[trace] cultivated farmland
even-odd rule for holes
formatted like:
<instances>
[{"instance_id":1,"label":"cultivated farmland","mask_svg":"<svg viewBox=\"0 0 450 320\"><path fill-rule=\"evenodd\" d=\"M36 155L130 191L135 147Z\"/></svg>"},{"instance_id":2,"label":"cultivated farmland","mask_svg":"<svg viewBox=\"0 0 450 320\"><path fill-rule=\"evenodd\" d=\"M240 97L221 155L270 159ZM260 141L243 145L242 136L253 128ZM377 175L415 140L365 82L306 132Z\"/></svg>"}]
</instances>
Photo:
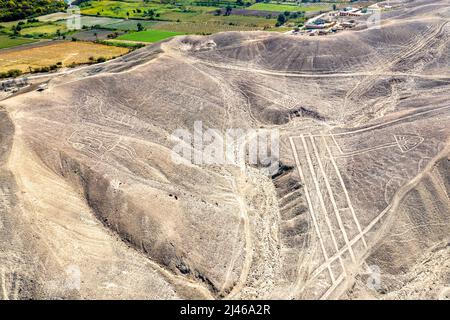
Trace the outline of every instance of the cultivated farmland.
<instances>
[{"instance_id":1,"label":"cultivated farmland","mask_svg":"<svg viewBox=\"0 0 450 320\"><path fill-rule=\"evenodd\" d=\"M34 27L25 28L19 33L22 35L52 35L59 31L64 31L66 28L65 24L44 24L46 25L42 25Z\"/></svg>"},{"instance_id":2,"label":"cultivated farmland","mask_svg":"<svg viewBox=\"0 0 450 320\"><path fill-rule=\"evenodd\" d=\"M184 22L176 23L178 22L168 23L162 23L154 26L153 29L159 29L169 31L178 32L186 34L211 34L219 32L230 31L252 31L257 30L262 28L254 26L247 26L228 24L213 21L213 22L196 23L194 22Z\"/></svg>"},{"instance_id":3,"label":"cultivated farmland","mask_svg":"<svg viewBox=\"0 0 450 320\"><path fill-rule=\"evenodd\" d=\"M136 31L139 23L145 28L147 28L153 26L159 22L154 21L138 20L122 20L124 21L113 22L115 23L105 24L101 26L104 28L113 29L117 30L121 30L125 31L132 30Z\"/></svg>"},{"instance_id":4,"label":"cultivated farmland","mask_svg":"<svg viewBox=\"0 0 450 320\"><path fill-rule=\"evenodd\" d=\"M1 35L0 33L0 49L9 48L21 45L35 42L36 40L25 38L12 38L6 35Z\"/></svg>"},{"instance_id":5,"label":"cultivated farmland","mask_svg":"<svg viewBox=\"0 0 450 320\"><path fill-rule=\"evenodd\" d=\"M108 59L128 53L129 49L86 42L61 42L50 43L49 45L23 49L17 48L17 50L7 51L4 52L0 51L0 72L16 69L20 70L24 72L28 72L30 68L40 68L49 66L60 62L65 66L69 66L73 64L80 64L89 62L89 58L92 57L95 59L102 57Z\"/></svg>"},{"instance_id":6,"label":"cultivated farmland","mask_svg":"<svg viewBox=\"0 0 450 320\"><path fill-rule=\"evenodd\" d=\"M256 3L254 4L247 9L252 10L260 10L269 11L286 12L284 11L293 12L303 11L305 12L318 11L330 9L330 5L322 5L300 6L288 4L265 3Z\"/></svg>"}]
</instances>

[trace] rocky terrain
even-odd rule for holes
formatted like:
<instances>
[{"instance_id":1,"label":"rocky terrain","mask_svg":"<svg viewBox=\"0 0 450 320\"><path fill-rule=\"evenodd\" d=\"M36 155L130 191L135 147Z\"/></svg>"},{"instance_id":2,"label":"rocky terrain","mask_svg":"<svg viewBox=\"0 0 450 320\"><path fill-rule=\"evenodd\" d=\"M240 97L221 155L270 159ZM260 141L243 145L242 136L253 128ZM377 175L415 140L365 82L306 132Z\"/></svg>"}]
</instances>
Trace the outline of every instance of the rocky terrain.
<instances>
[{"instance_id":1,"label":"rocky terrain","mask_svg":"<svg viewBox=\"0 0 450 320\"><path fill-rule=\"evenodd\" d=\"M323 37L300 37L264 32L235 32L204 36L184 36L143 48L109 62L53 76L45 90L18 93L0 102L0 298L7 299L261 299L379 299L448 298L450 283L450 127L450 1L393 1L393 9L383 13L380 26ZM243 167L173 161L174 131L181 128L191 131L198 120L207 128L277 129L280 134L280 171L270 177L263 173L263 163Z\"/></svg>"}]
</instances>

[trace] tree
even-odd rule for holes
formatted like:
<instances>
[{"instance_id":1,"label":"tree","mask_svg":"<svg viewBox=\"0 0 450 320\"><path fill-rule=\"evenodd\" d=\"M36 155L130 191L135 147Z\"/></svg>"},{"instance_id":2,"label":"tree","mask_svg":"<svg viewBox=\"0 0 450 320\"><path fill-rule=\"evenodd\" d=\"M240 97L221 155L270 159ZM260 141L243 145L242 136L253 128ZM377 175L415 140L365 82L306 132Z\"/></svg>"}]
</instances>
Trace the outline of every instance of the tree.
<instances>
[{"instance_id":1,"label":"tree","mask_svg":"<svg viewBox=\"0 0 450 320\"><path fill-rule=\"evenodd\" d=\"M155 13L155 12L153 9L149 9L146 13L146 14L150 19L154 19Z\"/></svg>"},{"instance_id":2,"label":"tree","mask_svg":"<svg viewBox=\"0 0 450 320\"><path fill-rule=\"evenodd\" d=\"M12 28L13 34L14 36L18 36L19 35L21 30L22 30L22 27L19 25L13 25Z\"/></svg>"},{"instance_id":3,"label":"tree","mask_svg":"<svg viewBox=\"0 0 450 320\"><path fill-rule=\"evenodd\" d=\"M225 13L225 16L229 16L230 15L232 11L232 7L229 5L227 5Z\"/></svg>"},{"instance_id":4,"label":"tree","mask_svg":"<svg viewBox=\"0 0 450 320\"><path fill-rule=\"evenodd\" d=\"M64 1L44 0L0 0L0 21L13 21L39 15L60 11L64 11L67 7Z\"/></svg>"},{"instance_id":5,"label":"tree","mask_svg":"<svg viewBox=\"0 0 450 320\"><path fill-rule=\"evenodd\" d=\"M137 22L137 30L139 31L143 31L144 29L143 25L141 25L143 24L139 22L138 24Z\"/></svg>"},{"instance_id":6,"label":"tree","mask_svg":"<svg viewBox=\"0 0 450 320\"><path fill-rule=\"evenodd\" d=\"M277 19L276 26L278 27L284 24L287 20L285 15L283 14L279 14Z\"/></svg>"},{"instance_id":7,"label":"tree","mask_svg":"<svg viewBox=\"0 0 450 320\"><path fill-rule=\"evenodd\" d=\"M236 4L239 6L243 6L244 4L243 0L236 0Z\"/></svg>"}]
</instances>

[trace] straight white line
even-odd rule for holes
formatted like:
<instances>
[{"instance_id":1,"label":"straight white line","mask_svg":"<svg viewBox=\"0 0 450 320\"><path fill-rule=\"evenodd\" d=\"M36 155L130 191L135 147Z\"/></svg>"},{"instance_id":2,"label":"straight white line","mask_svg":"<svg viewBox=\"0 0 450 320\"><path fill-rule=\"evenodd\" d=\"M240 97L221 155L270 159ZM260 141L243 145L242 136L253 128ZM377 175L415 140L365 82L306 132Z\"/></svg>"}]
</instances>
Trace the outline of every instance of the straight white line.
<instances>
[{"instance_id":1,"label":"straight white line","mask_svg":"<svg viewBox=\"0 0 450 320\"><path fill-rule=\"evenodd\" d=\"M312 176L319 200L319 202L323 211L325 220L331 236L333 244L335 248L336 252L338 252L339 248L336 239L334 235L333 229L330 222L325 204L323 198L320 188L312 162L306 142L306 141L303 135L302 134L301 138L305 152L311 175ZM339 260L345 274L346 270L341 257L339 257Z\"/></svg>"},{"instance_id":2,"label":"straight white line","mask_svg":"<svg viewBox=\"0 0 450 320\"><path fill-rule=\"evenodd\" d=\"M348 246L349 242L347 234L340 215L339 212L329 181L329 180L325 171L316 146L314 142L314 138L310 135L309 137L316 157L319 165L320 170L325 182L326 188L330 197L334 212L339 225L339 227L344 238L344 240L347 246ZM349 252L353 263L356 263L356 260L353 251L351 247L349 247Z\"/></svg>"},{"instance_id":3,"label":"straight white line","mask_svg":"<svg viewBox=\"0 0 450 320\"><path fill-rule=\"evenodd\" d=\"M341 274L336 281L320 298L320 300L323 300L328 299L328 298L334 291L337 287L344 279L344 274Z\"/></svg>"},{"instance_id":4,"label":"straight white line","mask_svg":"<svg viewBox=\"0 0 450 320\"><path fill-rule=\"evenodd\" d=\"M313 208L305 178L299 161L297 151L294 143L292 138L289 138L292 150L293 150L294 157L300 177L304 184L305 194L313 222L316 233L318 237L323 254L326 263L329 259L327 254L325 248L321 234L318 225ZM332 282L336 280L335 279L329 263L327 266Z\"/></svg>"},{"instance_id":5,"label":"straight white line","mask_svg":"<svg viewBox=\"0 0 450 320\"><path fill-rule=\"evenodd\" d=\"M357 228L360 235L362 231L362 230L359 222L357 218L349 196L348 192L336 163L332 154L328 146L324 137L322 137L325 146L333 166L334 167L339 180L345 195L346 199L354 220L357 226ZM364 244L365 248L367 248L367 244L364 238L364 237L361 236L362 240Z\"/></svg>"},{"instance_id":6,"label":"straight white line","mask_svg":"<svg viewBox=\"0 0 450 320\"><path fill-rule=\"evenodd\" d=\"M382 77L397 76L416 77L428 79L434 79L447 82L446 80L440 80L441 78L445 79L450 76L447 74L441 74L429 75L417 73L388 72L363 72L345 73L323 74L317 74L295 73L283 72L260 69L249 68L241 66L233 66L229 65L212 63L201 60L196 60L193 62L201 63L201 64L217 68L247 72L258 73L271 76L293 77L304 78L340 78L355 77L378 76Z\"/></svg>"},{"instance_id":7,"label":"straight white line","mask_svg":"<svg viewBox=\"0 0 450 320\"><path fill-rule=\"evenodd\" d=\"M330 133L330 135L334 143L338 149L341 154L345 153L343 151L337 142L337 141L334 136L334 135Z\"/></svg>"},{"instance_id":8,"label":"straight white line","mask_svg":"<svg viewBox=\"0 0 450 320\"><path fill-rule=\"evenodd\" d=\"M324 269L330 267L326 264L330 264L333 262L339 257L346 251L347 251L349 247L356 243L358 240L363 239L363 236L372 229L373 226L392 208L392 204L390 204L375 218L374 218L368 226L364 228L361 233L356 236L356 237L349 241L349 246L345 246L342 248L335 254L329 258L328 262L326 262L320 266L314 271L312 276L311 279L312 279L319 275Z\"/></svg>"},{"instance_id":9,"label":"straight white line","mask_svg":"<svg viewBox=\"0 0 450 320\"><path fill-rule=\"evenodd\" d=\"M3 268L2 268L0 272L0 285L2 289L2 294L3 300L9 300L9 298L6 286L6 274Z\"/></svg>"},{"instance_id":10,"label":"straight white line","mask_svg":"<svg viewBox=\"0 0 450 320\"><path fill-rule=\"evenodd\" d=\"M369 225L364 228L365 229L349 242L350 247L351 246L361 239L368 232L389 212L392 208L397 206L400 199L396 202L398 203L392 202L369 223ZM337 253L330 257L328 261L317 268L310 277L310 281L316 278L325 268L329 268L329 265L345 252L349 248L346 246L342 248ZM422 174L429 172L436 162L440 158L447 154L450 148L444 148L432 159L424 170ZM420 180L421 175L418 175L405 186L404 186L399 190L404 194L398 198L402 199L406 193L413 187L417 185ZM409 185L411 188L405 188ZM326 141L324 141L326 146ZM326 149L330 152L328 148ZM402 190L405 189L405 191Z\"/></svg>"},{"instance_id":11,"label":"straight white line","mask_svg":"<svg viewBox=\"0 0 450 320\"><path fill-rule=\"evenodd\" d=\"M368 131L392 124L405 120L416 117L426 114L434 112L437 112L441 110L450 108L450 105L446 105L448 106L444 106L433 109L431 109L409 115L404 116L399 118L382 123L375 124L367 127L344 132L332 133L322 134L324 133L312 135L314 137L334 136L343 136ZM292 138L298 138L301 136L292 136Z\"/></svg>"},{"instance_id":12,"label":"straight white line","mask_svg":"<svg viewBox=\"0 0 450 320\"><path fill-rule=\"evenodd\" d=\"M336 156L336 158L343 158L352 156L357 155L363 154L369 152L382 149L394 147L398 147L398 145L395 141L394 143L388 143L383 145L379 145L379 146L362 149L351 152L343 153Z\"/></svg>"}]
</instances>

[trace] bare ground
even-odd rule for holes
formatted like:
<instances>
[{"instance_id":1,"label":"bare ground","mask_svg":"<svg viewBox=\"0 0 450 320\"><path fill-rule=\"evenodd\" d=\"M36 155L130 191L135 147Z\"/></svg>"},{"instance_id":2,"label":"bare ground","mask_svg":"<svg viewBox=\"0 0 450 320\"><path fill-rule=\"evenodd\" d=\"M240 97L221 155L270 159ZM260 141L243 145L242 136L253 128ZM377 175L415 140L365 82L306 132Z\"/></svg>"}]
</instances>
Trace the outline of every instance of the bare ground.
<instances>
[{"instance_id":1,"label":"bare ground","mask_svg":"<svg viewBox=\"0 0 450 320\"><path fill-rule=\"evenodd\" d=\"M446 298L449 280L448 249L450 225L449 172L450 75L449 70L450 32L448 1L441 0L431 6L425 1L396 2L393 10L383 16L381 28L342 33L329 37L300 38L264 32L222 33L208 37L184 36L144 48L107 63L55 75L46 90L23 93L1 101L0 162L0 298L155 298L164 299L187 298L311 298L315 299L356 298ZM260 167L248 165L243 171L235 166L176 164L171 159L174 142L169 137L179 127L192 131L194 121L202 121L205 128L258 128L279 129L281 136L280 159L284 169L271 178L263 174Z\"/></svg>"}]
</instances>

